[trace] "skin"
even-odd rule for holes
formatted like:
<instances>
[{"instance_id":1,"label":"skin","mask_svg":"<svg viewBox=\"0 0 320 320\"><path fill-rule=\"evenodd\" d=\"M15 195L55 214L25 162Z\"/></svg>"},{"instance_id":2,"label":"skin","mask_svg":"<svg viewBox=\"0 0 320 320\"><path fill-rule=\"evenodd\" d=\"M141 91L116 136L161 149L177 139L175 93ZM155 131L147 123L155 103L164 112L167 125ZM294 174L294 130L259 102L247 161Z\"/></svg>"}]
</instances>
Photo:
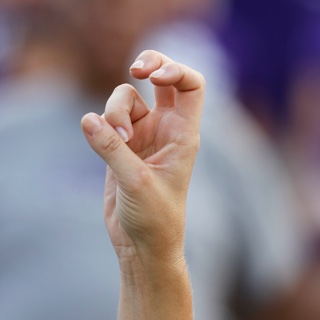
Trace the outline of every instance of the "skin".
<instances>
[{"instance_id":1,"label":"skin","mask_svg":"<svg viewBox=\"0 0 320 320\"><path fill-rule=\"evenodd\" d=\"M82 127L89 144L108 164L104 199L105 209L105 220L109 235L118 257L121 277L119 313L118 319L161 319L192 319L192 304L190 283L184 257L184 238L186 197L192 169L199 145L199 128L205 88L205 82L202 75L186 66L177 63L156 51L145 51L138 56L130 71L132 76L139 79L149 78L155 88L155 106L151 111L134 88L126 84L116 88L107 103L103 116L90 113L82 118Z\"/></svg>"}]
</instances>

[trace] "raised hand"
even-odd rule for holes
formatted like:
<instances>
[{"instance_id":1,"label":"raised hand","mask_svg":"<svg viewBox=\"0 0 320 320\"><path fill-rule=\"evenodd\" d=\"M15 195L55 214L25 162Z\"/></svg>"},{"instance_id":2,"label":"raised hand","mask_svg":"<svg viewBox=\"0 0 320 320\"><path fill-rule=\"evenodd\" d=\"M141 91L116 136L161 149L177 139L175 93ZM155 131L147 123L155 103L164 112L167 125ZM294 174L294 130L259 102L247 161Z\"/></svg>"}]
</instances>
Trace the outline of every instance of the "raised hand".
<instances>
[{"instance_id":1,"label":"raised hand","mask_svg":"<svg viewBox=\"0 0 320 320\"><path fill-rule=\"evenodd\" d=\"M184 265L183 250L186 196L193 165L199 145L199 129L205 86L205 82L201 74L154 51L145 51L138 56L130 70L133 77L140 79L149 78L155 87L155 106L150 110L139 94L132 86L125 84L116 88L107 103L104 115L100 116L90 113L83 117L82 122L83 131L90 145L108 164L105 192L105 220L110 237L119 259L121 271L125 273L131 268L126 263L140 265L142 269L157 273L160 265L171 270ZM162 319L159 315L154 319Z\"/></svg>"}]
</instances>

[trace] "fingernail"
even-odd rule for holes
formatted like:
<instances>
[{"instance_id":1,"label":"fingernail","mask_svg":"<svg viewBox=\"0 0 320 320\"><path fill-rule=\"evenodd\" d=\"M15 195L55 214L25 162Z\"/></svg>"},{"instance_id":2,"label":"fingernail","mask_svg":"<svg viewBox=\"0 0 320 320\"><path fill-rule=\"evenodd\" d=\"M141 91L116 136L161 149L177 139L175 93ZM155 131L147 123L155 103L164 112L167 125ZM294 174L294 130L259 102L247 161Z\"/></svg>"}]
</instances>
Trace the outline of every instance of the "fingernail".
<instances>
[{"instance_id":1,"label":"fingernail","mask_svg":"<svg viewBox=\"0 0 320 320\"><path fill-rule=\"evenodd\" d=\"M115 128L115 129L119 135L124 141L124 142L128 142L129 140L128 134L127 133L124 128L123 128L119 126L118 126L116 127Z\"/></svg>"},{"instance_id":2,"label":"fingernail","mask_svg":"<svg viewBox=\"0 0 320 320\"><path fill-rule=\"evenodd\" d=\"M131 65L130 70L135 69L142 69L144 65L144 64L142 60L138 60L136 61Z\"/></svg>"},{"instance_id":3,"label":"fingernail","mask_svg":"<svg viewBox=\"0 0 320 320\"><path fill-rule=\"evenodd\" d=\"M94 135L98 133L98 132L102 130L102 126L103 127L101 122L97 115L93 113L90 113L85 116L85 129L90 135Z\"/></svg>"},{"instance_id":4,"label":"fingernail","mask_svg":"<svg viewBox=\"0 0 320 320\"><path fill-rule=\"evenodd\" d=\"M165 70L161 68L157 70L150 74L150 77L153 78L160 78L165 72Z\"/></svg>"}]
</instances>

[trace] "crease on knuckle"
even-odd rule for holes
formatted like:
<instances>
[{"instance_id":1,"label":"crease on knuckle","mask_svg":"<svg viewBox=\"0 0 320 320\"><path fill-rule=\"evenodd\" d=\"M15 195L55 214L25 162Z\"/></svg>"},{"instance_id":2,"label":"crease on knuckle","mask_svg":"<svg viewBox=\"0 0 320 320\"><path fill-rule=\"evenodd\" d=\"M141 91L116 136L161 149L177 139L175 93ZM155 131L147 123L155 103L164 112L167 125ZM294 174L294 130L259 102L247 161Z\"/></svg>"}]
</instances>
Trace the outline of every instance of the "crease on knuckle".
<instances>
[{"instance_id":1,"label":"crease on knuckle","mask_svg":"<svg viewBox=\"0 0 320 320\"><path fill-rule=\"evenodd\" d=\"M116 134L112 134L112 135L104 139L101 144L100 149L104 152L108 153L109 154L114 152L120 147L121 143L121 138Z\"/></svg>"}]
</instances>

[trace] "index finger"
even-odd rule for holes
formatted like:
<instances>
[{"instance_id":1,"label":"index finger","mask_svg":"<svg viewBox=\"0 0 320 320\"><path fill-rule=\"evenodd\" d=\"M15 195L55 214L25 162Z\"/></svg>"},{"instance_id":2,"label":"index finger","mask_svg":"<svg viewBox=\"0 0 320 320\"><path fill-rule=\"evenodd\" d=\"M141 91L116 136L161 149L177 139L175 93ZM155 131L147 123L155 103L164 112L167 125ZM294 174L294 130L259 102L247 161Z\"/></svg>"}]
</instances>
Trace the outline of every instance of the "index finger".
<instances>
[{"instance_id":1,"label":"index finger","mask_svg":"<svg viewBox=\"0 0 320 320\"><path fill-rule=\"evenodd\" d=\"M175 62L159 52L148 50L141 53L137 58L130 70L133 77L140 79L144 79L148 77L155 86L156 101L160 99L157 95L164 94L163 90L157 90L157 87L164 87L173 86L176 90L175 103L175 107L178 113L187 118L201 115L202 106L205 92L205 81L203 76L198 72L182 64Z\"/></svg>"}]
</instances>

